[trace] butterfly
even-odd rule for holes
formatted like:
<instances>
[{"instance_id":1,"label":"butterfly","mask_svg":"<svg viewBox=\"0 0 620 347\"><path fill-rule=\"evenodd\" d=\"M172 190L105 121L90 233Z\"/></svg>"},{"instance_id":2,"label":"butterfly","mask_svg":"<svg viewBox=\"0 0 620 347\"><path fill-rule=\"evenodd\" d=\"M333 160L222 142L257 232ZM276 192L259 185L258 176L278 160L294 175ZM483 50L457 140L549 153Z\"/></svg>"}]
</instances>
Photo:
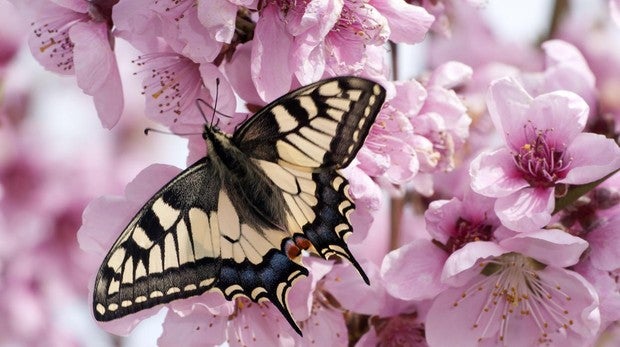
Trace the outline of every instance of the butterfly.
<instances>
[{"instance_id":1,"label":"butterfly","mask_svg":"<svg viewBox=\"0 0 620 347\"><path fill-rule=\"evenodd\" d=\"M357 77L335 77L304 86L275 100L246 121L230 137L215 126L205 125L203 135L208 151L207 155L180 173L153 195L131 220L109 251L99 269L94 286L93 309L95 318L100 321L109 321L161 304L211 291L220 291L228 301L242 295L255 302L270 301L301 336L301 331L292 317L287 302L288 291L296 280L308 275L308 271L301 263L302 250L317 253L326 259L334 255L348 259L368 284L368 278L349 250L344 240L353 230L348 217L355 208L348 192L348 180L338 171L350 164L362 146L385 99L385 89L377 83Z\"/></svg>"}]
</instances>

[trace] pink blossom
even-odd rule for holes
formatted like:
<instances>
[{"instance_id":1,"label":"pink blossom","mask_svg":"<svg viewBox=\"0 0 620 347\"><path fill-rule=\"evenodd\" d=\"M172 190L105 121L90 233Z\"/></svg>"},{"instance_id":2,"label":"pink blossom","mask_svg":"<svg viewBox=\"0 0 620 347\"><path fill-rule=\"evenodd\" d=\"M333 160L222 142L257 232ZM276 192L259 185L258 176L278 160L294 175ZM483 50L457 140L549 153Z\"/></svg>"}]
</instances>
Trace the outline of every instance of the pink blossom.
<instances>
[{"instance_id":1,"label":"pink blossom","mask_svg":"<svg viewBox=\"0 0 620 347\"><path fill-rule=\"evenodd\" d=\"M210 63L198 64L186 57L165 49L161 51L143 54L134 61L140 70L136 73L143 76L143 93L146 98L146 114L163 124L178 129L180 125L194 125L193 130L201 131L199 127L205 123L205 119L196 103L196 99L202 99L212 104L217 90L218 98L218 111L223 114L233 114L236 107L236 101L232 89L224 76L217 67ZM218 79L220 84L215 86Z\"/></svg>"},{"instance_id":2,"label":"pink blossom","mask_svg":"<svg viewBox=\"0 0 620 347\"><path fill-rule=\"evenodd\" d=\"M103 126L109 129L116 124L123 110L123 94L118 67L111 43L114 39L110 36L111 10L113 3L96 3L83 0L73 0L61 2L52 2L48 0L31 0L15 3L31 19L33 30L28 41L33 55L47 70L62 74L75 74L79 87L87 94L93 96L96 109Z\"/></svg>"},{"instance_id":3,"label":"pink blossom","mask_svg":"<svg viewBox=\"0 0 620 347\"><path fill-rule=\"evenodd\" d=\"M419 115L411 119L415 133L429 140L433 147L432 153L428 159L421 162L427 162L430 166L422 166L421 171L428 173L436 171L451 171L455 166L455 152L461 148L469 135L469 127L471 120L462 101L453 89L463 84L470 79L473 72L469 66L456 62L448 62L437 67L431 74L425 85L428 95L423 106L419 112ZM418 155L424 156L423 152Z\"/></svg>"},{"instance_id":4,"label":"pink blossom","mask_svg":"<svg viewBox=\"0 0 620 347\"><path fill-rule=\"evenodd\" d=\"M213 10L211 6L216 5L215 1L196 4L196 2L189 0L182 0L178 1L168 0L158 0L151 3L149 7L160 16L162 25L162 32L166 40L178 53L188 57L193 60L200 63L213 62L220 52L223 42L216 39L216 35L221 39L228 39L228 37L222 37L216 33L213 29L220 24L210 22L208 18L204 15L205 11ZM229 14L230 16L230 7L222 7L222 12L218 13L224 21L230 21ZM205 18L205 24L200 20ZM235 10L232 14L237 14Z\"/></svg>"},{"instance_id":5,"label":"pink blossom","mask_svg":"<svg viewBox=\"0 0 620 347\"><path fill-rule=\"evenodd\" d=\"M453 286L439 294L429 310L426 322L426 337L430 345L445 345L476 346L482 343L527 346L537 343L547 343L580 346L592 342L600 326L599 298L589 282L576 273L563 268L577 263L580 255L587 247L586 243L559 230L545 230L528 235L524 234L503 240L499 245L488 242L476 242L465 245L469 252L462 252L464 256L447 263L443 273L445 281Z\"/></svg>"},{"instance_id":6,"label":"pink blossom","mask_svg":"<svg viewBox=\"0 0 620 347\"><path fill-rule=\"evenodd\" d=\"M375 76L374 70L383 70L383 57L376 48L380 48L390 37L397 42L415 43L422 39L433 19L424 9L405 3L381 0L371 1L352 1L317 0L309 2L300 2L278 1L268 2L261 10L254 34L251 59L251 69L252 79L261 98L266 101L271 100L289 90L294 81L293 76L302 84L310 83L324 75L343 75L347 74Z\"/></svg>"},{"instance_id":7,"label":"pink blossom","mask_svg":"<svg viewBox=\"0 0 620 347\"><path fill-rule=\"evenodd\" d=\"M532 98L515 80L507 78L496 81L491 85L489 97L489 108L494 125L503 136L507 147L479 155L472 163L470 169L473 190L483 195L497 198L495 210L502 223L511 229L523 231L535 230L549 223L553 209L556 184L583 184L594 181L620 167L620 148L611 140L601 135L581 133L587 120L588 106L580 97L573 93L562 91L551 92Z\"/></svg>"},{"instance_id":8,"label":"pink blossom","mask_svg":"<svg viewBox=\"0 0 620 347\"><path fill-rule=\"evenodd\" d=\"M418 172L419 164L415 151L410 139L413 135L413 128L409 119L415 115L421 108L426 96L426 91L419 82L413 81L395 83L393 87L397 90L395 97L387 101L378 116L375 124L371 129L365 143L358 157L361 163L359 167L372 176L378 176L385 175L391 182L402 183L411 179Z\"/></svg>"},{"instance_id":9,"label":"pink blossom","mask_svg":"<svg viewBox=\"0 0 620 347\"><path fill-rule=\"evenodd\" d=\"M418 239L387 254L384 259L381 268L381 274L386 283L386 289L392 296L405 300L414 300L431 299L446 287L441 278L444 267L450 257L459 257L462 248L470 242L487 241L494 241L498 239L494 232L500 224L492 210L493 200L469 191L462 199L438 200L432 202L425 214L426 228L433 240Z\"/></svg>"},{"instance_id":10,"label":"pink blossom","mask_svg":"<svg viewBox=\"0 0 620 347\"><path fill-rule=\"evenodd\" d=\"M425 346L422 333L423 328L420 316L423 312L416 304L392 297L385 289L386 282L380 276L376 265L368 262L363 265L370 280L370 287L360 282L351 266L337 266L326 277L324 287L342 307L352 312L369 315L370 329L360 340L356 346L398 346L404 343L419 343L414 345ZM357 295L350 295L354 291Z\"/></svg>"},{"instance_id":11,"label":"pink blossom","mask_svg":"<svg viewBox=\"0 0 620 347\"><path fill-rule=\"evenodd\" d=\"M358 156L363 170L373 176L385 176L390 182L402 184L420 176L420 173L431 174L437 171L451 171L454 167L455 151L461 147L468 135L468 128L471 121L462 102L452 89L467 80L471 75L471 69L463 64L451 62L436 69L426 82L424 86L415 80L392 83L391 87L396 91L395 96L387 101L377 119L376 124L371 130L364 147ZM416 189L432 194L432 180L418 180Z\"/></svg>"}]
</instances>

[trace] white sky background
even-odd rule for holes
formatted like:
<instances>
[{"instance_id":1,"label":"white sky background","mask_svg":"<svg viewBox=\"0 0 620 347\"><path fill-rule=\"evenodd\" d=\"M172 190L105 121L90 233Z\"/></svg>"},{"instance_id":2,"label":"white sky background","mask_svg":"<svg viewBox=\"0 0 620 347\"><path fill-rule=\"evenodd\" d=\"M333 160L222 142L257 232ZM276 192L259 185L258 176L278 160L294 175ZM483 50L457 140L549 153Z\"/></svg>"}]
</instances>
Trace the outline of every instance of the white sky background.
<instances>
[{"instance_id":1,"label":"white sky background","mask_svg":"<svg viewBox=\"0 0 620 347\"><path fill-rule=\"evenodd\" d=\"M34 87L35 117L30 122L45 122L45 127L37 126L31 135L41 138L46 147L41 149L41 156L62 157L75 153L76 147L87 148L96 148L110 132L102 128L97 117L91 98L83 94L77 87L73 77L61 77L43 70L33 59L26 46L20 54L16 68L28 73L19 75L28 76L28 80L14 83L29 83ZM549 0L489 0L487 6L481 10L499 35L506 40L533 41L542 33L546 31L553 1ZM164 163L182 167L186 166L186 140L176 136L151 134L142 138L146 146L152 147L152 151L143 158L143 162L127 169L121 176L128 181L150 163ZM110 343L92 322L85 303L72 303L69 310L59 310L58 322L82 336L85 345L107 347ZM123 346L153 346L161 331L160 324L163 318L161 314L157 317L143 322L124 342ZM424 70L425 43L415 46L401 47L399 59L408 63L400 63L401 76L415 76ZM606 0L580 0L575 2L583 11L599 6L606 6ZM117 39L117 50L122 57L128 57L127 62L136 55L126 43ZM132 66L122 66L127 76ZM125 93L138 93L139 89L130 90L126 88ZM109 192L109 194L117 194L120 192Z\"/></svg>"}]
</instances>

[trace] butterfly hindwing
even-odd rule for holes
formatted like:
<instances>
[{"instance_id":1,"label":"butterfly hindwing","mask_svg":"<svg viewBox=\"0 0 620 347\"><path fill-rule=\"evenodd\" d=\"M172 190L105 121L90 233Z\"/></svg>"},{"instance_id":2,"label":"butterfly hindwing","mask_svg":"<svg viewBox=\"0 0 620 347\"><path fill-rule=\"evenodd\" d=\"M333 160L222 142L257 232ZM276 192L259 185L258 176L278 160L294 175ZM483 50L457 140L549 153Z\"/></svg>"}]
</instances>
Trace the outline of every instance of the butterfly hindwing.
<instances>
[{"instance_id":1,"label":"butterfly hindwing","mask_svg":"<svg viewBox=\"0 0 620 347\"><path fill-rule=\"evenodd\" d=\"M354 77L329 79L305 86L280 98L268 105L240 127L231 140L238 148L252 158L297 166L315 168L339 168L346 167L356 155L370 129L385 98L385 91L380 85L368 80Z\"/></svg>"},{"instance_id":2,"label":"butterfly hindwing","mask_svg":"<svg viewBox=\"0 0 620 347\"><path fill-rule=\"evenodd\" d=\"M351 200L348 191L348 181L336 170L320 170L310 171L288 166L283 166L267 161L257 160L256 162L264 171L269 173L268 178L281 189L286 211L286 229L293 233L299 233L311 242L315 252L325 258L335 255L348 259L358 270L366 282L369 282L364 272L350 252L344 240L352 231L349 216L354 211L355 205Z\"/></svg>"}]
</instances>

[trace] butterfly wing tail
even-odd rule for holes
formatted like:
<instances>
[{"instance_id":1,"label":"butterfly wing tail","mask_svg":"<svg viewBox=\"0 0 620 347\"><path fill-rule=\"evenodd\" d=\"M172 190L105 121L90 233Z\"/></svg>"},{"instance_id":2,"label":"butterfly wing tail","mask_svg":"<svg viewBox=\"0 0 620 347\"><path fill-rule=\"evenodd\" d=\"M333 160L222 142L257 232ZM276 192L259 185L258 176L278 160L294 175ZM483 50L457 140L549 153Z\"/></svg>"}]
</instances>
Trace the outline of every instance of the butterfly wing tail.
<instances>
[{"instance_id":1,"label":"butterfly wing tail","mask_svg":"<svg viewBox=\"0 0 620 347\"><path fill-rule=\"evenodd\" d=\"M310 223L304 226L303 230L305 235L310 241L319 254L326 259L334 255L344 258L350 261L360 274L364 281L369 285L369 279L360 265L353 256L344 240L352 233L352 227L349 218L355 207L348 194L348 181L337 171L323 171L312 174L317 186L316 195L318 202L313 208L317 217Z\"/></svg>"}]
</instances>

